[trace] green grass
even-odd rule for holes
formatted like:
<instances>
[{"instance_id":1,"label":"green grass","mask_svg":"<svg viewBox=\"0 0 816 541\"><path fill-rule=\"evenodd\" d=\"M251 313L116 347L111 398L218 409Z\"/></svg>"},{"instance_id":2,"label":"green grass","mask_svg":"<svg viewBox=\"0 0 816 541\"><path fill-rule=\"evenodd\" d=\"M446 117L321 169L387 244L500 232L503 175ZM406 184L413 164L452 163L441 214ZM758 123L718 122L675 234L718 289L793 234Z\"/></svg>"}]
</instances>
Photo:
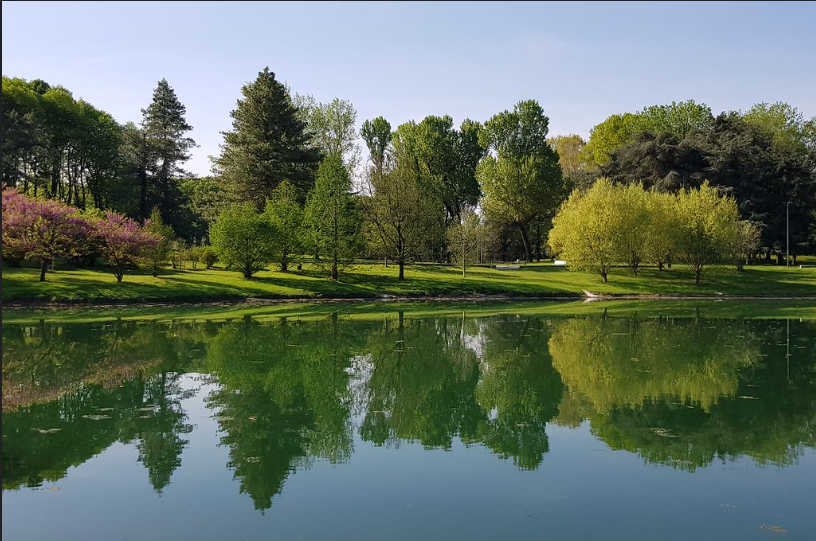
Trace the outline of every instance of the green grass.
<instances>
[{"instance_id":1,"label":"green grass","mask_svg":"<svg viewBox=\"0 0 816 541\"><path fill-rule=\"evenodd\" d=\"M816 297L816 268L801 269L772 266L749 267L743 274L728 268L709 268L699 286L694 284L693 275L688 269L676 266L669 270L643 269L637 278L624 269L617 269L605 285L597 275L572 271L547 264L533 264L517 270L501 270L478 267L469 268L467 277L462 279L460 269L446 266L418 265L406 267L406 280L398 282L396 266L358 265L345 270L338 281L332 281L308 266L301 272L262 271L252 279L245 279L238 273L219 269L205 270L165 271L157 278L138 271L127 273L122 283L117 283L113 275L105 269L60 270L49 272L45 283L38 282L39 270L27 268L4 268L2 279L2 298L4 302L66 302L115 303L167 301L199 302L251 298L373 298L383 295L414 297L500 295L524 297L562 297L579 296L584 289L596 293L622 295L715 296L719 295L748 296Z\"/></svg>"},{"instance_id":2,"label":"green grass","mask_svg":"<svg viewBox=\"0 0 816 541\"><path fill-rule=\"evenodd\" d=\"M268 321L284 317L302 320L324 319L331 313L342 319L372 320L397 317L400 311L410 318L454 316L480 317L504 314L550 317L593 316L624 317L665 317L682 318L693 317L739 319L783 319L787 318L816 320L816 300L729 300L705 299L701 300L620 300L591 302L577 301L405 301L319 302L311 301L264 304L250 303L223 303L193 306L166 306L94 307L47 309L17 309L3 312L3 322L9 324L33 324L43 319L53 323L87 323L121 320L225 321L251 317L257 321Z\"/></svg>"}]
</instances>

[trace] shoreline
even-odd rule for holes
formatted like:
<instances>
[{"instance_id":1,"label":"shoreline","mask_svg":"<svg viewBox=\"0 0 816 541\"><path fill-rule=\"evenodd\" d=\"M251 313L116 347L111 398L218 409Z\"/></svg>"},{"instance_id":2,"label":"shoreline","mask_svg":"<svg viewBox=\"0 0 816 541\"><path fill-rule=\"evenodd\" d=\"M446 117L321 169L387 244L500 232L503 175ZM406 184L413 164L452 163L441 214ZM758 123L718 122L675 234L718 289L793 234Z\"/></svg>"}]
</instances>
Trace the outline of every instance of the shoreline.
<instances>
[{"instance_id":1,"label":"shoreline","mask_svg":"<svg viewBox=\"0 0 816 541\"><path fill-rule=\"evenodd\" d=\"M744 301L816 301L816 296L776 295L726 295L614 294L502 295L380 295L373 297L246 297L194 301L184 300L127 301L121 302L100 300L96 301L79 300L74 302L37 300L2 302L2 311L81 309L97 310L123 308L187 308L246 305L264 306L282 304L315 304L417 302L514 302L547 301L562 302L582 300L586 303L606 302L620 300L633 300L652 301L659 300L682 301L721 301L725 300Z\"/></svg>"}]
</instances>

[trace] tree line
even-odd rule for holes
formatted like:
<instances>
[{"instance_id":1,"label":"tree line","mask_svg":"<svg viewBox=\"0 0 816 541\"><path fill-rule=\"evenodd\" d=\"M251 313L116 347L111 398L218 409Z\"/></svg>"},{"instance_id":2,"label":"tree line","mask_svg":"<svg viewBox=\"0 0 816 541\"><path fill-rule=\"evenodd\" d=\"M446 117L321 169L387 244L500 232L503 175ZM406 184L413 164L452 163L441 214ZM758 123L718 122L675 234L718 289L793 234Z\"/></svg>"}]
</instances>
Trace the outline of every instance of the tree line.
<instances>
[{"instance_id":1,"label":"tree line","mask_svg":"<svg viewBox=\"0 0 816 541\"><path fill-rule=\"evenodd\" d=\"M612 116L594 127L587 142L577 135L549 137L549 118L536 100L524 100L482 123L465 118L457 129L451 116L431 116L395 127L382 116L362 122L358 130L356 109L346 99L320 103L313 96L293 93L267 68L242 87L219 157L212 157L213 176L197 178L182 169L194 145L184 107L166 80L160 80L138 126L133 121L122 125L62 87L3 76L3 183L30 197L55 200L86 213L112 211L144 224L148 219L163 248L154 256L156 270L182 245L211 246L208 259L216 252L224 264L248 277L275 260L283 271L305 258L319 263L333 279L354 258L393 260L402 280L405 264L420 260L466 265L477 261L522 259L528 261L561 254L580 267L579 247L551 226L570 222L564 213L575 207L594 214L589 194L631 184L649 192L648 197L625 191L636 201L663 201L657 194L670 194L678 200L713 190L737 209L733 222L747 223L753 238L759 236L750 253L783 254L789 235L792 254L812 253L816 241L816 123L788 104L758 104L745 113L730 112L714 117L709 108L692 100ZM7 250L4 199L4 258L22 257ZM186 253L198 262L206 253L197 248ZM361 164L360 138L370 157ZM727 259L731 249L718 251L717 262ZM629 261L617 247L616 263Z\"/></svg>"}]
</instances>

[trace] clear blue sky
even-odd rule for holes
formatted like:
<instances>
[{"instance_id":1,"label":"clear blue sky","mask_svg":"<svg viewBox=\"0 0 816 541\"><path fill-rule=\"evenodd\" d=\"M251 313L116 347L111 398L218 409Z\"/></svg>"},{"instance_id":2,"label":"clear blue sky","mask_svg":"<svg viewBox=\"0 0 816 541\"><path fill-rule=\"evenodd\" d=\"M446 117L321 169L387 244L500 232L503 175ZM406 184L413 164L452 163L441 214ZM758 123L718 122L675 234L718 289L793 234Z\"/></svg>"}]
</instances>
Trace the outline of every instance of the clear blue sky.
<instances>
[{"instance_id":1,"label":"clear blue sky","mask_svg":"<svg viewBox=\"0 0 816 541\"><path fill-rule=\"evenodd\" d=\"M310 93L323 103L337 97L351 101L358 111L358 123L382 115L394 126L430 115L451 115L457 126L466 117L482 121L524 99L536 99L550 118L550 135L574 133L587 137L590 129L609 115L689 99L708 104L716 115L725 110L745 110L757 102L786 101L810 118L816 113L816 2L602 2L515 3L507 2L396 3L386 2L14 2L2 2L2 74L60 84L121 122L142 120L140 109L148 105L157 82L165 77L185 106L193 137L200 146L185 167L201 176L210 173L209 155L217 155L242 86L266 66L295 93Z\"/></svg>"}]
</instances>

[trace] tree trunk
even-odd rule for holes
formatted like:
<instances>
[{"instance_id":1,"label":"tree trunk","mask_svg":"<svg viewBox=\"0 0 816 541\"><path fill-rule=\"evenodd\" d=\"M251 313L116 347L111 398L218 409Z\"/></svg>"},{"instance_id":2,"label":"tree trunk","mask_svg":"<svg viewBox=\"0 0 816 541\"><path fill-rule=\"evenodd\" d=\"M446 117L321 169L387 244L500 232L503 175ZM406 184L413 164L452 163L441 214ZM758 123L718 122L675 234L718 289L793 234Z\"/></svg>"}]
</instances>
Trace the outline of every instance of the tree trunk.
<instances>
[{"instance_id":1,"label":"tree trunk","mask_svg":"<svg viewBox=\"0 0 816 541\"><path fill-rule=\"evenodd\" d=\"M115 275L117 279L117 283L121 283L123 278L123 269L121 266L117 266L114 272Z\"/></svg>"},{"instance_id":2,"label":"tree trunk","mask_svg":"<svg viewBox=\"0 0 816 541\"><path fill-rule=\"evenodd\" d=\"M607 271L606 269L602 269L600 273L601 274L603 283L607 283Z\"/></svg>"},{"instance_id":3,"label":"tree trunk","mask_svg":"<svg viewBox=\"0 0 816 541\"><path fill-rule=\"evenodd\" d=\"M403 282L404 278L404 260L400 259L399 262L399 271L398 280Z\"/></svg>"},{"instance_id":4,"label":"tree trunk","mask_svg":"<svg viewBox=\"0 0 816 541\"><path fill-rule=\"evenodd\" d=\"M696 269L695 267L695 284L698 285L700 284L702 269L701 267L697 267Z\"/></svg>"},{"instance_id":5,"label":"tree trunk","mask_svg":"<svg viewBox=\"0 0 816 541\"><path fill-rule=\"evenodd\" d=\"M49 260L44 258L42 259L41 260L41 272L39 281L42 282L46 281L46 274L48 266Z\"/></svg>"},{"instance_id":6,"label":"tree trunk","mask_svg":"<svg viewBox=\"0 0 816 541\"><path fill-rule=\"evenodd\" d=\"M148 189L147 180L147 174L145 166L140 166L138 175L140 183L140 217L142 221L146 219L149 216L147 208L147 187Z\"/></svg>"},{"instance_id":7,"label":"tree trunk","mask_svg":"<svg viewBox=\"0 0 816 541\"><path fill-rule=\"evenodd\" d=\"M525 252L525 262L532 262L530 246L528 234L527 230L525 225L518 223L517 226L521 236Z\"/></svg>"},{"instance_id":8,"label":"tree trunk","mask_svg":"<svg viewBox=\"0 0 816 541\"><path fill-rule=\"evenodd\" d=\"M282 253L282 256L280 264L280 268L281 272L288 272L288 250L284 249Z\"/></svg>"},{"instance_id":9,"label":"tree trunk","mask_svg":"<svg viewBox=\"0 0 816 541\"><path fill-rule=\"evenodd\" d=\"M464 236L464 232L463 231L462 240L462 277L465 278L466 276L466 249Z\"/></svg>"}]
</instances>

